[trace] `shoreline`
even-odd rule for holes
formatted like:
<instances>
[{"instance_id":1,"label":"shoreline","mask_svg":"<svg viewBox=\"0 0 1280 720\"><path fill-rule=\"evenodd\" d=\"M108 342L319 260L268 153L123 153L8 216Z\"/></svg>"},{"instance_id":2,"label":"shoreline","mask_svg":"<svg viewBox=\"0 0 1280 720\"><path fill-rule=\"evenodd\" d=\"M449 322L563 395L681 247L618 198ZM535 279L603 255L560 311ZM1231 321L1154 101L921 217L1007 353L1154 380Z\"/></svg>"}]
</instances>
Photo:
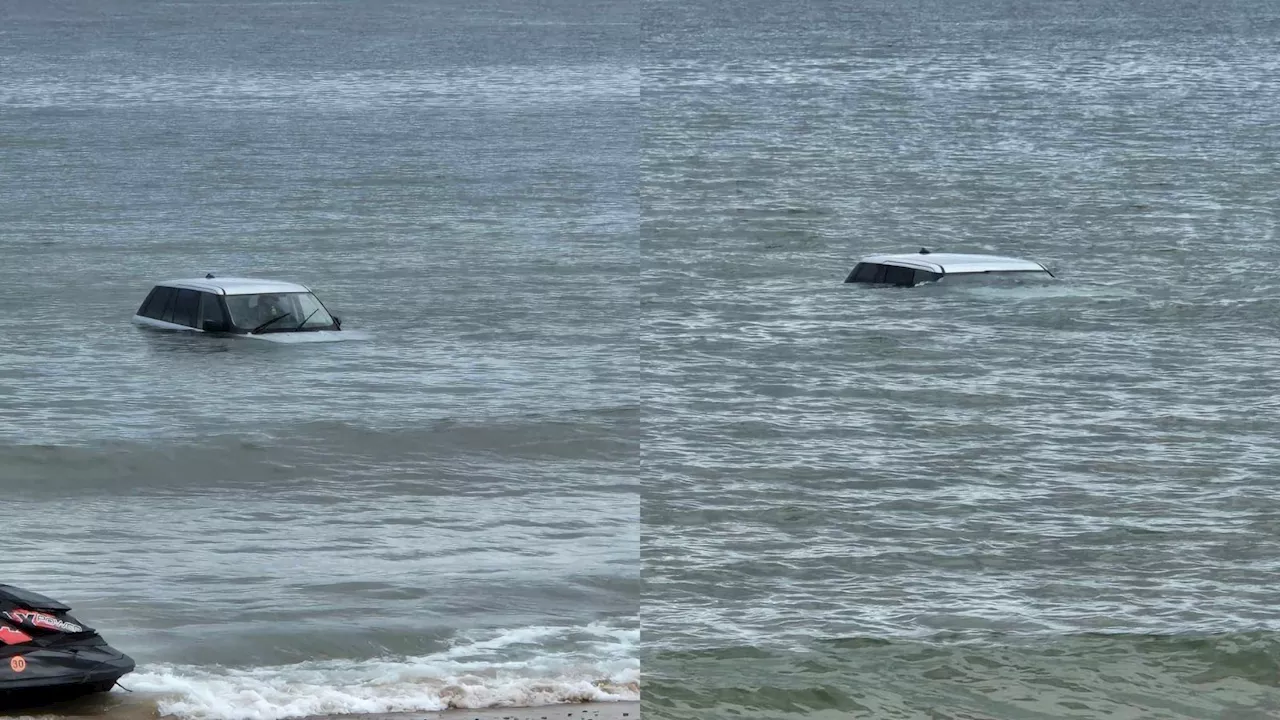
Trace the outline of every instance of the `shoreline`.
<instances>
[{"instance_id":1,"label":"shoreline","mask_svg":"<svg viewBox=\"0 0 1280 720\"><path fill-rule=\"evenodd\" d=\"M640 701L616 701L560 704L532 707L505 707L474 709L452 709L434 712L371 714L353 714L312 716L302 720L637 720L640 716Z\"/></svg>"},{"instance_id":2,"label":"shoreline","mask_svg":"<svg viewBox=\"0 0 1280 720\"><path fill-rule=\"evenodd\" d=\"M383 713L351 713L299 716L291 720L637 720L640 716L640 701L612 701L558 704L530 707L493 707L489 708ZM107 707L57 706L9 711L0 710L0 720L89 720L95 718L101 720L178 720L179 716L159 714L153 703L126 702Z\"/></svg>"},{"instance_id":3,"label":"shoreline","mask_svg":"<svg viewBox=\"0 0 1280 720\"><path fill-rule=\"evenodd\" d=\"M472 710L462 709L443 711L433 716L442 720L634 720L640 718L640 704L637 700L624 702L582 703L553 705L527 708L492 708L481 710Z\"/></svg>"}]
</instances>

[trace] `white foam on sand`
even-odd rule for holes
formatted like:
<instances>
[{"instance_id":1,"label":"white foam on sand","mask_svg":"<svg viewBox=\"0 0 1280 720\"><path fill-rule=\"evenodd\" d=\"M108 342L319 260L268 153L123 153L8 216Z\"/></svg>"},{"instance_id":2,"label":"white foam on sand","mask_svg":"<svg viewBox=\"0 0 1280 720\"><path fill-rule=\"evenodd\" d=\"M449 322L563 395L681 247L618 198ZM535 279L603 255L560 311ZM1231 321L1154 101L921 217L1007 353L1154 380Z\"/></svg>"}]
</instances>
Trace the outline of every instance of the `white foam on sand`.
<instances>
[{"instance_id":1,"label":"white foam on sand","mask_svg":"<svg viewBox=\"0 0 1280 720\"><path fill-rule=\"evenodd\" d=\"M584 628L520 628L461 643L441 652L419 657L314 661L285 666L243 668L167 665L141 666L121 682L133 692L152 696L161 715L196 720L276 720L308 716L440 711L457 708L471 709L532 707L566 703L639 701L638 630L622 630L595 625ZM577 641L572 652L556 651L558 638L592 636L587 644ZM530 654L531 647L544 646L547 650Z\"/></svg>"}]
</instances>

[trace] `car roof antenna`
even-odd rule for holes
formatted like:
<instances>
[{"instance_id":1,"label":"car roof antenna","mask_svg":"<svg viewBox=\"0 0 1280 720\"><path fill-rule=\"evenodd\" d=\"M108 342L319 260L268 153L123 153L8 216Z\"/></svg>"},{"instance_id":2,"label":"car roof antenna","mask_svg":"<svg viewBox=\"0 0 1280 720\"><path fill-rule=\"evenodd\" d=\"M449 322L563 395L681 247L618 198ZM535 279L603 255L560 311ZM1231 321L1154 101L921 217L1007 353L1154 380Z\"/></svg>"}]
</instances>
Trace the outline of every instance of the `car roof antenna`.
<instances>
[{"instance_id":1,"label":"car roof antenna","mask_svg":"<svg viewBox=\"0 0 1280 720\"><path fill-rule=\"evenodd\" d=\"M216 277L211 273L207 273L205 277L207 279L213 279Z\"/></svg>"},{"instance_id":2,"label":"car roof antenna","mask_svg":"<svg viewBox=\"0 0 1280 720\"><path fill-rule=\"evenodd\" d=\"M927 248L922 247L919 251L919 254L931 254L930 250Z\"/></svg>"}]
</instances>

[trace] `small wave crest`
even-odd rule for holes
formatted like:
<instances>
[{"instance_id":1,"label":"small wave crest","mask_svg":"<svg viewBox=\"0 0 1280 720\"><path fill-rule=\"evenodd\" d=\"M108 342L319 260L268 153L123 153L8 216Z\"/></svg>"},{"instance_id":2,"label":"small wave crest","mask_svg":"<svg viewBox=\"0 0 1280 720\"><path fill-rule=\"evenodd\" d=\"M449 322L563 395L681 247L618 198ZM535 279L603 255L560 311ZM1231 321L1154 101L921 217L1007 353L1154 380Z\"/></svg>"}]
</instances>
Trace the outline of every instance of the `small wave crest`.
<instances>
[{"instance_id":1,"label":"small wave crest","mask_svg":"<svg viewBox=\"0 0 1280 720\"><path fill-rule=\"evenodd\" d=\"M310 661L286 666L238 668L157 664L143 665L121 682L133 695L117 694L122 702L142 701L163 716L191 720L268 720L325 715L378 714L506 707L531 707L567 703L639 701L638 630L592 625L585 628L530 627L467 640L445 650L425 656L363 660L338 659Z\"/></svg>"}]
</instances>

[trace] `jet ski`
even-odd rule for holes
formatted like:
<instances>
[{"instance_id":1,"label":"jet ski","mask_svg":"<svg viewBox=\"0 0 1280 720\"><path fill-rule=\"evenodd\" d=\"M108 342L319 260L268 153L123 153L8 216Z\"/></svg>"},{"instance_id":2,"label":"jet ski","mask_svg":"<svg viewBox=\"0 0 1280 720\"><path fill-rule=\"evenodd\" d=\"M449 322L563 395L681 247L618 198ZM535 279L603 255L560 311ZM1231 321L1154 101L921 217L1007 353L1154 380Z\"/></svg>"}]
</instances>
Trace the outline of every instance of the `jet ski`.
<instances>
[{"instance_id":1,"label":"jet ski","mask_svg":"<svg viewBox=\"0 0 1280 720\"><path fill-rule=\"evenodd\" d=\"M70 607L48 597L12 586L0 583L0 710L23 708L50 704L110 690L121 677L135 669L134 660L111 646L94 630L68 614Z\"/></svg>"}]
</instances>

